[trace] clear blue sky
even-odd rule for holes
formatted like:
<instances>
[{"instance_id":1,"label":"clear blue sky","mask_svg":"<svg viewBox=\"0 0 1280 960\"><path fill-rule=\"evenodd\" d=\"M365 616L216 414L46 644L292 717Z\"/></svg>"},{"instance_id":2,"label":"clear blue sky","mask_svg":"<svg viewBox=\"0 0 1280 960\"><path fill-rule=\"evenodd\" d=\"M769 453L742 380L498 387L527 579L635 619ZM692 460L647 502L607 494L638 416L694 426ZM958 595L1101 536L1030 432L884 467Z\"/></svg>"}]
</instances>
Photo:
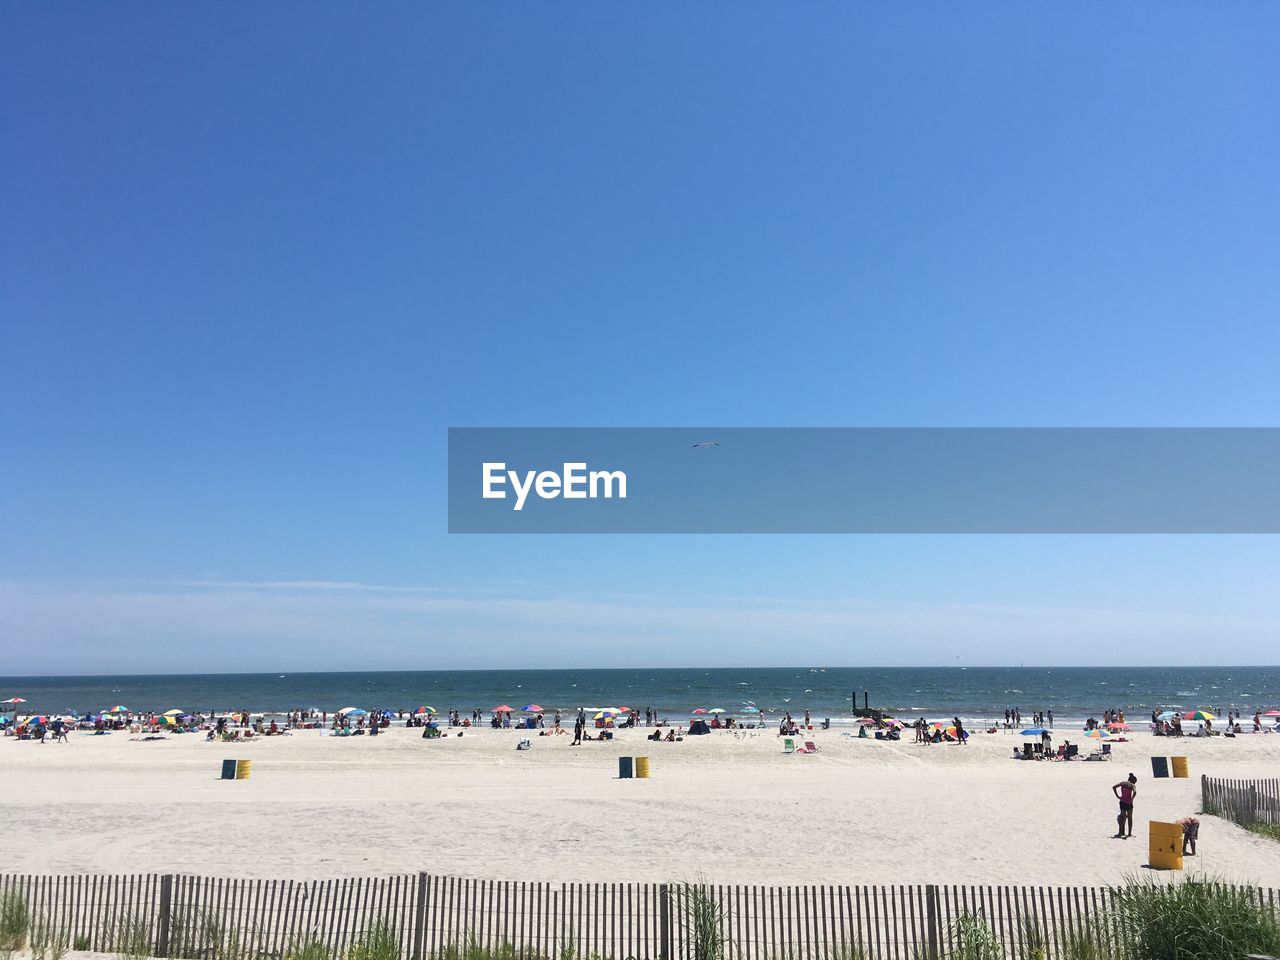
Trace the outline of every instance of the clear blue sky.
<instances>
[{"instance_id":1,"label":"clear blue sky","mask_svg":"<svg viewBox=\"0 0 1280 960\"><path fill-rule=\"evenodd\" d=\"M1280 410L1280 62L1275 4L382 4L5 4L0 32L0 673L584 664L1276 662L1280 542L1266 537L729 537L467 538L445 534L445 429L451 425L1272 425Z\"/></svg>"}]
</instances>

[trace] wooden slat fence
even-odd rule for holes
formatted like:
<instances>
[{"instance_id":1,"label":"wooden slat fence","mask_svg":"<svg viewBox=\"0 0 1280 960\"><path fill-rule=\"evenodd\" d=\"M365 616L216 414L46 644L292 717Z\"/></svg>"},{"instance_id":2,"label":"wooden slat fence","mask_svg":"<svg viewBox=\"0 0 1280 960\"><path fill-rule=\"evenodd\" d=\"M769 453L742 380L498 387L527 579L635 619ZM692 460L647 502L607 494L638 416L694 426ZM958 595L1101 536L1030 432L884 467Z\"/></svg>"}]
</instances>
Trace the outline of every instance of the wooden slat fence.
<instances>
[{"instance_id":1,"label":"wooden slat fence","mask_svg":"<svg viewBox=\"0 0 1280 960\"><path fill-rule=\"evenodd\" d=\"M459 960L450 951L472 945L505 951L500 959L705 960L717 955L727 960L935 960L945 954L952 925L966 914L979 916L996 932L1010 960L1062 957L1070 937L1110 904L1110 890L1100 887L811 885L782 887L683 884L553 883L464 879L423 873L313 881L227 879L178 875L46 876L0 875L0 895L21 895L37 922L61 933L71 948L138 956L148 955L195 960L280 960L310 941L320 945L322 954L338 958L377 926L385 930L404 960ZM1258 902L1280 911L1279 891L1256 889Z\"/></svg>"},{"instance_id":2,"label":"wooden slat fence","mask_svg":"<svg viewBox=\"0 0 1280 960\"><path fill-rule=\"evenodd\" d=\"M1280 779L1241 780L1213 778L1202 776L1202 807L1205 812L1220 816L1242 824L1254 823L1275 824L1280 823Z\"/></svg>"}]
</instances>

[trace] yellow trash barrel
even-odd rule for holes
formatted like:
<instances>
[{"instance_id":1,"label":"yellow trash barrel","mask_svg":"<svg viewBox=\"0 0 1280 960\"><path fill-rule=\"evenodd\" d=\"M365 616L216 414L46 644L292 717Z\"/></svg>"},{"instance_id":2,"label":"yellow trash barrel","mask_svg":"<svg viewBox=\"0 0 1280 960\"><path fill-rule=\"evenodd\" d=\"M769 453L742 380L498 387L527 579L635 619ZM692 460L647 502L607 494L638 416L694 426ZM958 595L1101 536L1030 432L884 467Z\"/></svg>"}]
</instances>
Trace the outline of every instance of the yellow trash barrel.
<instances>
[{"instance_id":1,"label":"yellow trash barrel","mask_svg":"<svg viewBox=\"0 0 1280 960\"><path fill-rule=\"evenodd\" d=\"M1178 778L1189 778L1188 758L1185 756L1174 756L1171 758L1172 772L1173 777Z\"/></svg>"},{"instance_id":2,"label":"yellow trash barrel","mask_svg":"<svg viewBox=\"0 0 1280 960\"><path fill-rule=\"evenodd\" d=\"M635 757L635 776L638 778L649 778L650 774L650 757Z\"/></svg>"},{"instance_id":3,"label":"yellow trash barrel","mask_svg":"<svg viewBox=\"0 0 1280 960\"><path fill-rule=\"evenodd\" d=\"M252 765L252 760L238 760L236 763L235 779L239 780L244 779L249 779Z\"/></svg>"},{"instance_id":4,"label":"yellow trash barrel","mask_svg":"<svg viewBox=\"0 0 1280 960\"><path fill-rule=\"evenodd\" d=\"M1183 835L1183 828L1181 824L1156 821L1149 821L1149 865L1156 869L1179 870L1183 869L1182 845Z\"/></svg>"}]
</instances>

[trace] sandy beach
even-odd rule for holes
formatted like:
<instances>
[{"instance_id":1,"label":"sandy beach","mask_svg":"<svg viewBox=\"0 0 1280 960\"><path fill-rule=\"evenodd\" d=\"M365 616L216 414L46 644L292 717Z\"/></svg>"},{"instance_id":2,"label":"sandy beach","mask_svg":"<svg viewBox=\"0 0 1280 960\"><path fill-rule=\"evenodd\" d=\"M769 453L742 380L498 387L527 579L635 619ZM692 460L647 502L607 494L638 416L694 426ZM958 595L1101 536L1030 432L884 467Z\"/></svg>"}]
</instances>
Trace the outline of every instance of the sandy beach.
<instances>
[{"instance_id":1,"label":"sandy beach","mask_svg":"<svg viewBox=\"0 0 1280 960\"><path fill-rule=\"evenodd\" d=\"M725 883L897 883L1064 884L1109 882L1146 871L1148 819L1172 820L1199 812L1199 775L1239 778L1275 777L1280 759L1280 735L1167 739L1136 731L1133 742L1115 744L1112 762L1014 762L1012 748L1029 740L1014 733L976 734L967 746L880 742L817 730L815 755L786 755L772 731L737 737L727 730L673 744L647 742L643 729L619 731L615 742L570 746L571 737L532 737L532 750L516 751L522 731L481 729L429 742L417 730L395 728L378 738L331 738L311 730L239 744L208 743L199 733L142 743L123 731L106 736L75 732L67 744L0 741L5 771L0 812L9 823L6 870L25 873L170 872L246 877L303 878L416 871L489 878L569 881L705 879ZM1204 817L1198 857L1187 859L1188 871L1268 886L1280 886L1280 861L1275 844L1218 818ZM1133 839L1114 840L1116 803L1109 788L1132 771L1140 777ZM1151 779L1151 755L1187 755L1191 779ZM619 755L651 756L651 779L617 780ZM230 756L254 761L249 781L221 781L219 763ZM1094 745L1074 732L1057 730L1087 751Z\"/></svg>"}]
</instances>

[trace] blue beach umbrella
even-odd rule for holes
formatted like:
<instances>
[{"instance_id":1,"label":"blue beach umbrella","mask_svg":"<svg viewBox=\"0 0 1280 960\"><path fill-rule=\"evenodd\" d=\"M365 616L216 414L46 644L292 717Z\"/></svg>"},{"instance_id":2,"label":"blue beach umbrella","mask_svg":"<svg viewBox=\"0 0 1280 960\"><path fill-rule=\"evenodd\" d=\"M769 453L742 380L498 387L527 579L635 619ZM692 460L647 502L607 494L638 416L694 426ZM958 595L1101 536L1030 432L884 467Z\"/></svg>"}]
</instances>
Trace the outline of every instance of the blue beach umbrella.
<instances>
[{"instance_id":1,"label":"blue beach umbrella","mask_svg":"<svg viewBox=\"0 0 1280 960\"><path fill-rule=\"evenodd\" d=\"M1170 720L1181 715L1176 711L1168 711L1168 710L1158 714L1157 719L1162 720Z\"/></svg>"},{"instance_id":2,"label":"blue beach umbrella","mask_svg":"<svg viewBox=\"0 0 1280 960\"><path fill-rule=\"evenodd\" d=\"M1022 736L1041 736L1048 731L1047 728L1039 727L1034 727L1030 728L1027 728L1021 731Z\"/></svg>"}]
</instances>

